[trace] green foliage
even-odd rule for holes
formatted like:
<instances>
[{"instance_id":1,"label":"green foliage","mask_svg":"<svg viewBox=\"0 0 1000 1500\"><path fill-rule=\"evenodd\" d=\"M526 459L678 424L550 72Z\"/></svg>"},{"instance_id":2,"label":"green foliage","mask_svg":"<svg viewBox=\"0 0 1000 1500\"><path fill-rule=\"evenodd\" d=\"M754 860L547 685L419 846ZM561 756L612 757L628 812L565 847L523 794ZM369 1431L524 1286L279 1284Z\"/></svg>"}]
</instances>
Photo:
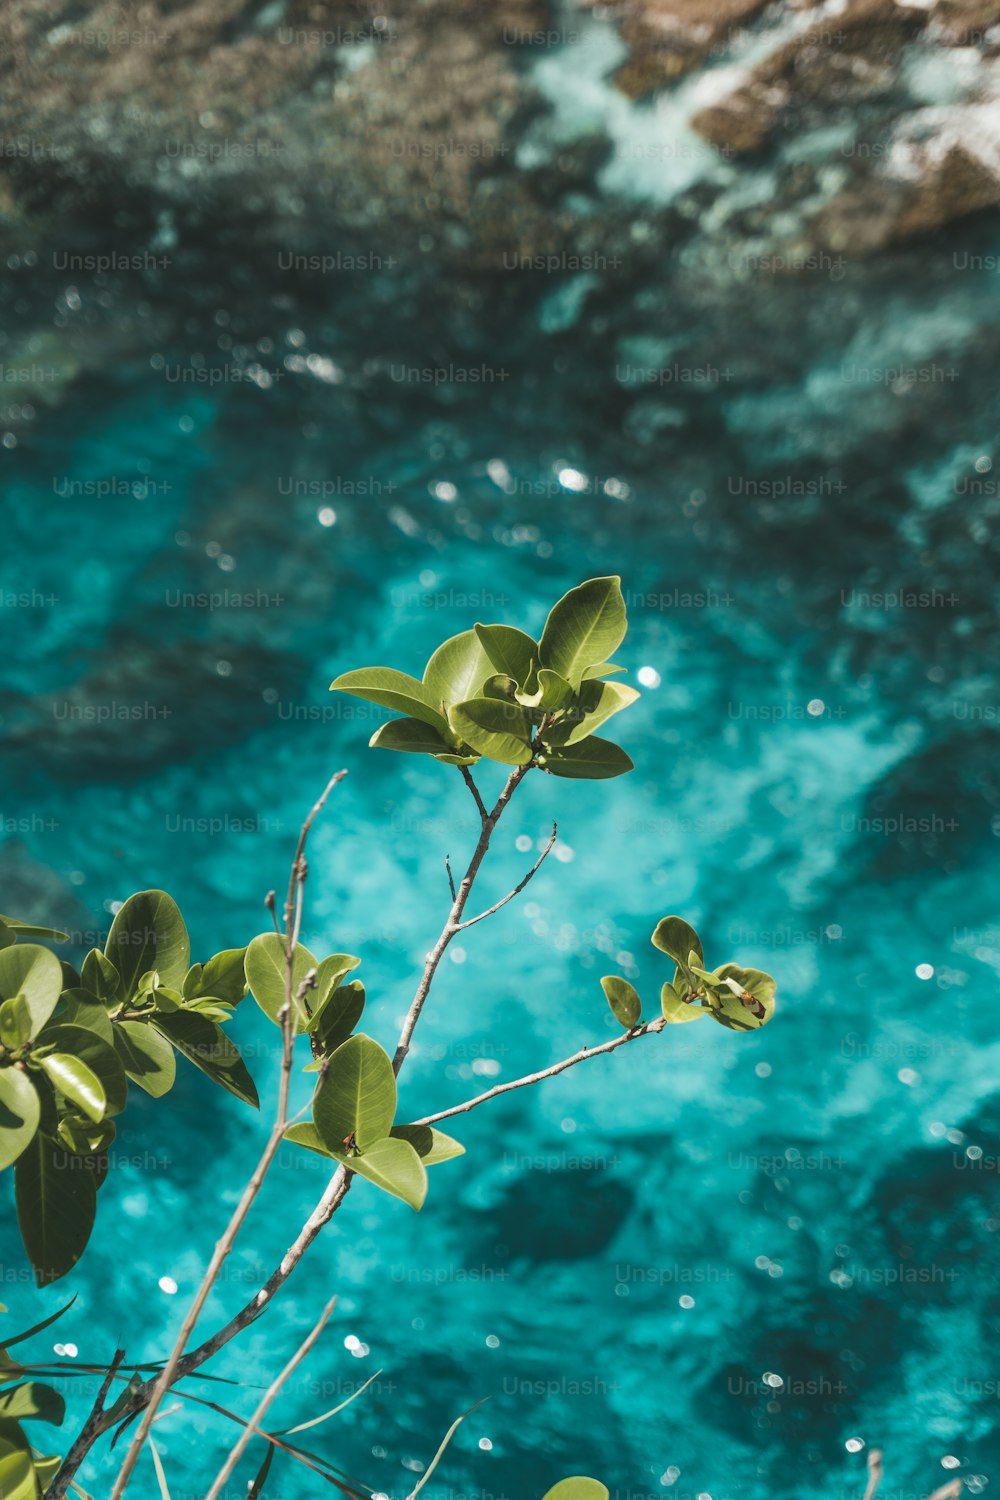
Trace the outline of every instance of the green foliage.
<instances>
[{"instance_id":1,"label":"green foliage","mask_svg":"<svg viewBox=\"0 0 1000 1500\"><path fill-rule=\"evenodd\" d=\"M61 940L60 933L0 916L0 1169L13 1168L18 1224L39 1285L57 1280L74 1266L88 1243L118 1118L128 1104L130 1083L157 1100L174 1086L178 1054L243 1103L258 1106L257 1090L238 1049L223 1028L247 994L275 1026L286 1026L289 1046L310 1049L304 1072L315 1076L311 1119L288 1126L284 1137L418 1210L426 1199L429 1168L463 1155L463 1145L433 1125L396 1123L397 1089L392 1058L376 1040L356 1031L367 1002L356 956L336 951L321 959L303 946L270 931L191 965L188 932L174 900L161 889L134 894L116 914L104 951L91 950L77 970L31 939ZM539 640L507 624L478 624L445 641L431 656L420 679L388 667L365 668L340 675L331 686L398 713L375 732L370 744L469 768L482 759L514 768L506 796L526 769L536 768L562 779L601 780L633 768L626 751L595 733L637 699L636 690L609 679L625 670L611 659L627 633L625 604L617 576L579 584L552 607ZM758 1030L774 1013L775 982L770 975L729 962L709 971L697 932L680 917L661 919L651 942L674 962L674 976L661 987L661 1017L642 1025L642 1003L635 987L620 975L601 979L606 1001L625 1034L609 1045L708 1015L731 1030ZM62 1422L63 1399L0 1348L0 1496L38 1500L61 1460L34 1456L19 1424L30 1420ZM605 1484L577 1475L556 1483L543 1500L610 1500ZM275 1450L272 1446L249 1491L261 1494ZM473 781L487 839L503 801L487 816ZM61 1313L7 1342L30 1338ZM456 1423L417 1488L431 1476ZM470 867L470 881L486 848L481 844Z\"/></svg>"},{"instance_id":2,"label":"green foliage","mask_svg":"<svg viewBox=\"0 0 1000 1500\"><path fill-rule=\"evenodd\" d=\"M730 961L710 972L705 969L702 943L693 928L680 917L671 916L661 919L652 936L652 943L674 960L676 967L673 981L664 984L661 995L662 1013L668 1023L684 1022L708 1014L720 1024L734 1030L756 1030L768 1022L774 1011L776 983L771 976L760 970L744 968Z\"/></svg>"},{"instance_id":3,"label":"green foliage","mask_svg":"<svg viewBox=\"0 0 1000 1500\"><path fill-rule=\"evenodd\" d=\"M601 984L613 1015L627 1031L638 1025L641 1015L641 1000L635 988L626 980L617 976L608 976L601 979Z\"/></svg>"},{"instance_id":4,"label":"green foliage","mask_svg":"<svg viewBox=\"0 0 1000 1500\"><path fill-rule=\"evenodd\" d=\"M442 1163L465 1153L465 1147L448 1135L434 1127L423 1125L402 1125L392 1127L391 1135L408 1141L426 1166Z\"/></svg>"},{"instance_id":5,"label":"green foliage","mask_svg":"<svg viewBox=\"0 0 1000 1500\"><path fill-rule=\"evenodd\" d=\"M330 1153L334 1158L416 1210L422 1207L427 1191L426 1168L412 1145L400 1138L384 1137L374 1142L364 1151Z\"/></svg>"},{"instance_id":6,"label":"green foliage","mask_svg":"<svg viewBox=\"0 0 1000 1500\"><path fill-rule=\"evenodd\" d=\"M186 927L180 912L173 900L164 891L150 890L135 894L126 901L115 916L107 941L104 956L114 967L121 981L123 1000L130 1001L142 992L143 977L153 972L158 973L161 985L178 988L183 982L190 958L190 946Z\"/></svg>"},{"instance_id":7,"label":"green foliage","mask_svg":"<svg viewBox=\"0 0 1000 1500\"><path fill-rule=\"evenodd\" d=\"M341 1045L330 1057L328 1068L317 1089L313 1106L313 1120L327 1150L344 1150L348 1145L362 1151L388 1135L394 1120L396 1104L396 1085L391 1062L386 1052L369 1037L359 1033Z\"/></svg>"},{"instance_id":8,"label":"green foliage","mask_svg":"<svg viewBox=\"0 0 1000 1500\"><path fill-rule=\"evenodd\" d=\"M609 1500L609 1490L601 1483L591 1478L575 1476L561 1481L546 1493L542 1500Z\"/></svg>"},{"instance_id":9,"label":"green foliage","mask_svg":"<svg viewBox=\"0 0 1000 1500\"><path fill-rule=\"evenodd\" d=\"M0 1170L13 1166L19 1228L40 1285L66 1274L83 1252L95 1219L97 1190L107 1170L109 1149L115 1137L114 1118L126 1108L129 1080L155 1099L164 1096L175 1082L177 1052L242 1101L257 1107L257 1091L239 1052L221 1028L245 992L244 949L229 949L189 969L189 938L182 916L169 894L154 890L132 895L115 916L104 952L95 949L86 955L79 974L47 949L21 938L64 938L64 934L3 918L0 936Z\"/></svg>"},{"instance_id":10,"label":"green foliage","mask_svg":"<svg viewBox=\"0 0 1000 1500\"><path fill-rule=\"evenodd\" d=\"M29 1377L31 1368L20 1364L8 1353L9 1348L38 1334L68 1311L69 1304L36 1325L7 1339L0 1347L0 1498L16 1497L20 1500L35 1500L48 1486L61 1463L61 1459L43 1457L35 1451L21 1423L37 1421L61 1427L65 1416L65 1399L54 1387Z\"/></svg>"},{"instance_id":11,"label":"green foliage","mask_svg":"<svg viewBox=\"0 0 1000 1500\"><path fill-rule=\"evenodd\" d=\"M617 745L594 738L594 731L638 698L636 690L602 680L623 670L607 659L623 640L628 622L619 577L594 578L568 592L551 610L540 641L507 624L478 624L443 643L431 656L420 681L392 668L376 667L351 671L336 678L331 688L361 697L406 716L381 725L369 742L374 747L429 755L446 764L473 765L481 758L507 766L536 766L556 776L577 779L606 779L632 769L632 761Z\"/></svg>"}]
</instances>

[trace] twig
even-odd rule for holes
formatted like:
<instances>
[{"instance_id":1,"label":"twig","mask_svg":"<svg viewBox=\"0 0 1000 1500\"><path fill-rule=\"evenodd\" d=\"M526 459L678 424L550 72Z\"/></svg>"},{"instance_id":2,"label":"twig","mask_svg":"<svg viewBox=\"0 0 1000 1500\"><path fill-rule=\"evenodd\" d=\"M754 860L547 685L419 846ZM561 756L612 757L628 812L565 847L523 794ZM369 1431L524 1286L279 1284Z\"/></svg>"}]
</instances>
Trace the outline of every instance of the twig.
<instances>
[{"instance_id":1,"label":"twig","mask_svg":"<svg viewBox=\"0 0 1000 1500\"><path fill-rule=\"evenodd\" d=\"M524 890L553 848L557 835L557 824L553 823L552 832L544 848L532 867L518 884L503 898L477 916L463 920L458 925L459 930L464 930L494 914Z\"/></svg>"},{"instance_id":2,"label":"twig","mask_svg":"<svg viewBox=\"0 0 1000 1500\"><path fill-rule=\"evenodd\" d=\"M868 1480L863 1500L875 1500L875 1496L881 1482L883 1474L882 1451L876 1448L872 1448L867 1455Z\"/></svg>"},{"instance_id":3,"label":"twig","mask_svg":"<svg viewBox=\"0 0 1000 1500\"><path fill-rule=\"evenodd\" d=\"M454 937L461 929L461 919L478 871L488 849L494 829L517 786L531 768L530 763L512 769L492 811L487 813L467 767L460 768L483 814L482 829L466 873L459 886L447 919L437 941L427 957L423 973L403 1025L393 1061L394 1071L397 1075L408 1052L413 1033L443 954Z\"/></svg>"},{"instance_id":4,"label":"twig","mask_svg":"<svg viewBox=\"0 0 1000 1500\"><path fill-rule=\"evenodd\" d=\"M483 823L488 820L489 815L469 767L461 765L460 771L474 798Z\"/></svg>"},{"instance_id":5,"label":"twig","mask_svg":"<svg viewBox=\"0 0 1000 1500\"><path fill-rule=\"evenodd\" d=\"M326 1305L322 1313L307 1336L262 1397L247 1426L230 1452L204 1500L216 1500L254 1435L259 1435L259 1426L287 1380L309 1352L320 1336L335 1306L335 1296Z\"/></svg>"},{"instance_id":6,"label":"twig","mask_svg":"<svg viewBox=\"0 0 1000 1500\"><path fill-rule=\"evenodd\" d=\"M104 1377L90 1413L47 1492L52 1498L65 1495L73 1475L100 1430L100 1420L104 1412L104 1403L115 1379L118 1369L125 1357L124 1349L117 1349Z\"/></svg>"},{"instance_id":7,"label":"twig","mask_svg":"<svg viewBox=\"0 0 1000 1500\"><path fill-rule=\"evenodd\" d=\"M642 1036L659 1033L667 1024L666 1018L659 1017L592 1048L584 1048L575 1054L545 1069L499 1085L465 1102L414 1121L414 1125L431 1125L455 1115L467 1112L494 1098L511 1091L536 1084L546 1079L557 1075L590 1058L610 1053Z\"/></svg>"},{"instance_id":8,"label":"twig","mask_svg":"<svg viewBox=\"0 0 1000 1500\"><path fill-rule=\"evenodd\" d=\"M292 1020L292 984L295 946L301 911L301 888L306 876L304 850L309 831L334 786L347 774L342 770L333 776L303 823L293 859L284 910L286 954L285 1002L280 1013L282 1032L282 1061L276 1117L263 1152L221 1237L215 1247L200 1286L187 1312L171 1353L154 1385L140 1423L124 1459L109 1500L121 1500L163 1398L175 1379L189 1339L222 1267L248 1214L259 1193L267 1173L281 1145L288 1122L288 1102L295 1033Z\"/></svg>"},{"instance_id":9,"label":"twig","mask_svg":"<svg viewBox=\"0 0 1000 1500\"><path fill-rule=\"evenodd\" d=\"M487 1397L477 1402L463 1413L452 1423L439 1446L433 1459L406 1500L415 1500L419 1493L430 1480L450 1442L461 1423L474 1411L491 1398Z\"/></svg>"},{"instance_id":10,"label":"twig","mask_svg":"<svg viewBox=\"0 0 1000 1500\"><path fill-rule=\"evenodd\" d=\"M340 1207L350 1189L353 1174L341 1165L333 1174L316 1205L275 1270L253 1298L209 1338L176 1362L172 1377L174 1381L194 1372L260 1316L303 1258L318 1235ZM401 1033L393 1065L397 1075L409 1050L409 1043L443 952L458 929L452 925L461 915L497 822L530 765L513 769L492 811L487 811L467 767L459 767L479 809L484 826L466 873L454 899L448 920L428 959ZM127 1408L119 1412L115 1420L140 1411L153 1396L159 1381L149 1380L134 1393ZM95 1437L113 1424L104 1419Z\"/></svg>"},{"instance_id":11,"label":"twig","mask_svg":"<svg viewBox=\"0 0 1000 1500\"><path fill-rule=\"evenodd\" d=\"M445 855L445 866L451 894L453 902L457 897L457 892L450 862L450 855Z\"/></svg>"},{"instance_id":12,"label":"twig","mask_svg":"<svg viewBox=\"0 0 1000 1500\"><path fill-rule=\"evenodd\" d=\"M280 938L281 934L281 930L278 922L276 906L276 896L275 892L272 888L268 892L264 903L272 917L272 922L276 933Z\"/></svg>"}]
</instances>

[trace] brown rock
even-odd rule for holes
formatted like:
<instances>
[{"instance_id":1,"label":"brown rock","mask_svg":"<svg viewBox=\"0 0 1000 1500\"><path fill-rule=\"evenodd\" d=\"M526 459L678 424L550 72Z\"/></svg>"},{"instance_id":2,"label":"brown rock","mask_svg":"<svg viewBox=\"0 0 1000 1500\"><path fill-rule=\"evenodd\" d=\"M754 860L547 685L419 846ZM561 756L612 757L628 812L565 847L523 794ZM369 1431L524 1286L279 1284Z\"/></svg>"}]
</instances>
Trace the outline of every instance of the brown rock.
<instances>
[{"instance_id":1,"label":"brown rock","mask_svg":"<svg viewBox=\"0 0 1000 1500\"><path fill-rule=\"evenodd\" d=\"M796 125L805 110L842 108L876 97L896 87L896 59L903 46L928 23L926 11L894 4L894 0L855 0L841 16L824 20L782 45L762 61L726 97L699 111L692 120L692 127L717 147L738 153L760 150L783 125Z\"/></svg>"},{"instance_id":2,"label":"brown rock","mask_svg":"<svg viewBox=\"0 0 1000 1500\"><path fill-rule=\"evenodd\" d=\"M616 84L630 98L641 98L669 84L698 66L712 53L728 45L734 35L765 8L768 0L628 0L617 16L620 32L630 49L630 55L613 76ZM602 0L585 0L593 7Z\"/></svg>"}]
</instances>

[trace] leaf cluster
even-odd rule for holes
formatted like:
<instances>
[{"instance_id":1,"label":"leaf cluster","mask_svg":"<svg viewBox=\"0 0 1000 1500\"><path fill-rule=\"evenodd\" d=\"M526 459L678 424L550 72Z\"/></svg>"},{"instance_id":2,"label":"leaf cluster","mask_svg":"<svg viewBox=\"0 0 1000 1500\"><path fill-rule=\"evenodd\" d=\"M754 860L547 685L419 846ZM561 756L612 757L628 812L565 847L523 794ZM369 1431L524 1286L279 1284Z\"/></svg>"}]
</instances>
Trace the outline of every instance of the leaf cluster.
<instances>
[{"instance_id":1,"label":"leaf cluster","mask_svg":"<svg viewBox=\"0 0 1000 1500\"><path fill-rule=\"evenodd\" d=\"M626 670L610 660L627 633L627 616L619 576L592 578L568 592L552 607L539 640L508 624L478 624L444 642L431 656L420 679L396 669L382 666L352 670L337 677L330 688L362 698L403 715L382 725L370 739L373 747L428 755L443 763L468 767L483 759L509 766L536 766L556 776L577 779L608 779L633 769L631 759L619 745L597 736L595 731L638 698L637 690L609 679Z\"/></svg>"},{"instance_id":2,"label":"leaf cluster","mask_svg":"<svg viewBox=\"0 0 1000 1500\"><path fill-rule=\"evenodd\" d=\"M667 1025L689 1022L707 1015L729 1029L746 1031L759 1029L770 1020L774 1012L776 983L772 976L761 970L745 967L730 961L711 971L706 971L702 943L694 928L679 916L667 916L659 922L651 938L652 944L673 959L675 966L673 980L664 982L661 991L661 1012ZM641 1023L642 1005L638 992L630 982L619 976L605 976L601 981L610 1010L627 1032Z\"/></svg>"},{"instance_id":3,"label":"leaf cluster","mask_svg":"<svg viewBox=\"0 0 1000 1500\"><path fill-rule=\"evenodd\" d=\"M66 939L63 933L0 918L0 1170L13 1166L19 1228L39 1284L51 1283L73 1268L86 1246L96 1218L97 1194L107 1174L117 1118L126 1106L130 1082L156 1099L173 1087L178 1053L241 1101L258 1106L257 1091L239 1051L221 1028L245 994L244 950L227 950L191 967L188 932L176 903L162 890L135 893L116 913L104 950L91 949L78 970L38 943L18 941L22 938Z\"/></svg>"}]
</instances>

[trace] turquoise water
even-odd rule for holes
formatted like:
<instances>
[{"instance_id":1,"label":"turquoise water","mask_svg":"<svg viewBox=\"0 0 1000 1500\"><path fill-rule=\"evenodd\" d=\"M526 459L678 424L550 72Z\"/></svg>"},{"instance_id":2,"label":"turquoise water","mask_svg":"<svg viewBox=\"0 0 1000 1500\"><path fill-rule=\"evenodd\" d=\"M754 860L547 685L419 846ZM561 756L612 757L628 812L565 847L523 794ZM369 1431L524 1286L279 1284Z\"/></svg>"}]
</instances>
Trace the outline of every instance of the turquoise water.
<instances>
[{"instance_id":1,"label":"turquoise water","mask_svg":"<svg viewBox=\"0 0 1000 1500\"><path fill-rule=\"evenodd\" d=\"M416 253L394 275L314 279L277 296L249 248L185 245L169 285L84 277L58 326L90 344L83 370L4 450L4 761L0 909L98 934L131 890L163 884L178 898L201 956L265 929L264 892L282 881L300 817L335 768L350 770L315 831L304 939L314 948L363 954L370 1031L389 1047L446 908L445 853L457 863L476 835L474 808L454 771L365 750L373 722L325 691L337 671L380 660L417 672L437 641L483 617L540 627L549 602L586 575L620 571L631 609L625 663L649 685L619 730L637 770L607 786L529 778L500 828L478 897L486 905L517 880L555 817L560 842L529 891L450 950L400 1086L405 1114L426 1114L611 1035L598 977L629 973L652 1009L665 966L647 941L658 917L675 910L695 922L716 962L735 955L778 976L779 1014L760 1035L685 1026L474 1112L454 1127L469 1154L437 1170L421 1216L361 1183L266 1317L211 1367L245 1383L272 1375L335 1290L332 1329L277 1408L282 1426L317 1415L380 1368L374 1387L313 1441L378 1493L405 1495L455 1415L484 1396L425 1492L429 1500L531 1500L564 1472L600 1473L618 1500L860 1495L866 1444L887 1450L887 1496L923 1495L957 1471L975 1494L997 1481L998 1151L996 976L1000 961L995 651L996 390L986 377L998 318L989 280L955 270L954 246L988 251L991 227L974 219L948 240L849 265L843 278L741 279L652 254L589 289L480 272L449 299ZM131 1105L93 1239L77 1275L36 1293L5 1220L3 1299L21 1323L80 1296L51 1339L99 1362L123 1339L132 1361L160 1355L263 1136L274 1093L270 1028L251 1007L232 1023L265 1099L259 1120L186 1068L167 1101ZM206 1330L241 1304L271 1268L323 1187L317 1164L284 1156L203 1319ZM193 1494L230 1433L193 1406L157 1426L175 1500ZM66 288L53 272L7 306L13 326L44 322ZM212 386L177 372L257 364L255 379ZM276 1497L321 1493L305 1471L275 1465ZM638 387L629 369L677 366L667 389ZM434 386L392 372L431 365L452 375ZM104 1458L83 1479L99 1495L115 1463Z\"/></svg>"}]
</instances>

